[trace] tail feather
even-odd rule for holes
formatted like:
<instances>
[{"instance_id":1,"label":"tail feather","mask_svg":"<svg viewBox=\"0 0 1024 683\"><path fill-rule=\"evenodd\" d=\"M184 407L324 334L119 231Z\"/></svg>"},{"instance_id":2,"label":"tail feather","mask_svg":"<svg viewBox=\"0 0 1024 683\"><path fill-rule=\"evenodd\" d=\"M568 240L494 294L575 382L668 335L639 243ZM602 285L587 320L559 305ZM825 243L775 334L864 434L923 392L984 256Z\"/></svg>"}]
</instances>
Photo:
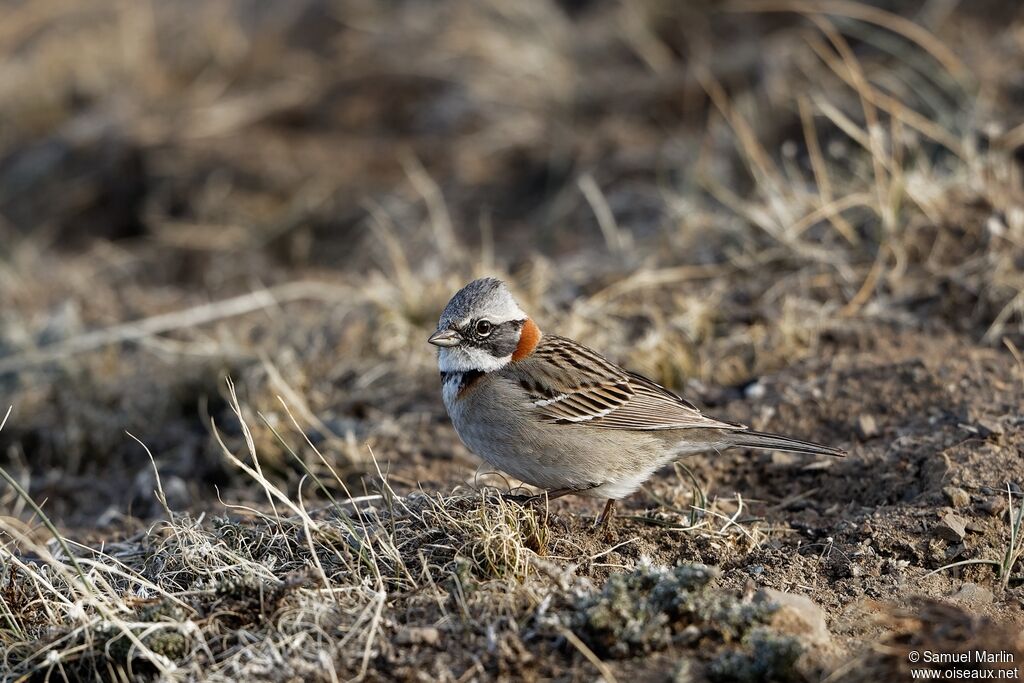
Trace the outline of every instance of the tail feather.
<instances>
[{"instance_id":1,"label":"tail feather","mask_svg":"<svg viewBox=\"0 0 1024 683\"><path fill-rule=\"evenodd\" d=\"M733 446L755 448L816 455L829 455L839 457L847 456L846 450L812 442L804 441L778 434L746 430L728 433Z\"/></svg>"}]
</instances>

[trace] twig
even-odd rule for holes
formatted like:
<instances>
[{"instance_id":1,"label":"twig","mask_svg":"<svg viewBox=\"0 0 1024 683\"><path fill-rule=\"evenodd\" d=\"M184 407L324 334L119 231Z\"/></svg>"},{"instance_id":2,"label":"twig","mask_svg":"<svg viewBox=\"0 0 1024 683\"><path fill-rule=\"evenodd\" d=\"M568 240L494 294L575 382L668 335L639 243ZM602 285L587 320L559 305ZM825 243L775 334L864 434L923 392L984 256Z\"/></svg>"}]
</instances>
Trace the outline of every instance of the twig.
<instances>
[{"instance_id":1,"label":"twig","mask_svg":"<svg viewBox=\"0 0 1024 683\"><path fill-rule=\"evenodd\" d=\"M556 630L588 660L591 664L595 666L606 683L617 683L617 679L608 665L604 662L570 629L563 626L558 626Z\"/></svg>"},{"instance_id":2,"label":"twig","mask_svg":"<svg viewBox=\"0 0 1024 683\"><path fill-rule=\"evenodd\" d=\"M331 300L350 292L349 288L340 285L311 281L297 281L231 298L204 304L183 310L154 316L86 333L35 349L0 358L0 376L52 363L73 356L116 344L133 341L179 329L188 328L269 308L285 303L301 300Z\"/></svg>"}]
</instances>

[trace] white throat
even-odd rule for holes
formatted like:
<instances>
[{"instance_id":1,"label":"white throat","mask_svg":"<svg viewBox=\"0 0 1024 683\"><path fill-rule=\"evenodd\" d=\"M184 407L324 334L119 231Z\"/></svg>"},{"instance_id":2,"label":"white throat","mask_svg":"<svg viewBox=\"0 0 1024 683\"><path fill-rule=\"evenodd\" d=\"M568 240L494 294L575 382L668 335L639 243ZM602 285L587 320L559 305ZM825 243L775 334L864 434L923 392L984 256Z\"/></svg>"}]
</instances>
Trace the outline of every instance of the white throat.
<instances>
[{"instance_id":1,"label":"white throat","mask_svg":"<svg viewBox=\"0 0 1024 683\"><path fill-rule=\"evenodd\" d=\"M454 347L440 349L438 356L438 367L441 372L464 372L473 371L490 372L500 369L511 361L511 354L498 359L483 349L473 348Z\"/></svg>"}]
</instances>

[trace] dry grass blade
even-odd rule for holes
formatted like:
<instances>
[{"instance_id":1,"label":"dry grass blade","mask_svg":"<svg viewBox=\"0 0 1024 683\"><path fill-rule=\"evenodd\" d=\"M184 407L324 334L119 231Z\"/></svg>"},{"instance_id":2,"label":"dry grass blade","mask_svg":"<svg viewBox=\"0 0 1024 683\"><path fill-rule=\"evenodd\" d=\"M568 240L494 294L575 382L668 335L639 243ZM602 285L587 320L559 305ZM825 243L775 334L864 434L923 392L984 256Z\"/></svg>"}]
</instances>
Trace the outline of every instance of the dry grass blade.
<instances>
[{"instance_id":1,"label":"dry grass blade","mask_svg":"<svg viewBox=\"0 0 1024 683\"><path fill-rule=\"evenodd\" d=\"M887 199L888 193L886 189L890 178L886 171L895 172L895 166L886 151L884 142L881 138L882 131L872 95L873 91L859 62L845 40L829 21L817 15L812 15L808 18L821 30L842 58L845 69L846 78L858 95L865 119L878 202L878 210L883 222L883 227L888 233L895 229L896 218L891 206ZM840 75L844 72L837 71Z\"/></svg>"},{"instance_id":2,"label":"dry grass blade","mask_svg":"<svg viewBox=\"0 0 1024 683\"><path fill-rule=\"evenodd\" d=\"M699 81L715 107L726 119L738 138L740 148L744 154L744 159L748 162L750 172L759 185L766 185L772 193L786 194L786 185L770 156L759 141L751 126L735 107L730 102L725 90L711 72L699 67L696 72Z\"/></svg>"},{"instance_id":3,"label":"dry grass blade","mask_svg":"<svg viewBox=\"0 0 1024 683\"><path fill-rule=\"evenodd\" d=\"M577 184L594 213L608 249L613 253L621 256L629 250L631 243L628 233L624 232L618 225L606 198L591 174L585 174L579 178Z\"/></svg>"},{"instance_id":4,"label":"dry grass blade","mask_svg":"<svg viewBox=\"0 0 1024 683\"><path fill-rule=\"evenodd\" d=\"M16 479L9 474L4 468L0 468L0 475L7 483L27 504L44 525L64 552L65 556L77 573L86 596L98 594L96 587L79 563L63 536L49 518ZM0 429L4 425L0 423Z\"/></svg>"},{"instance_id":5,"label":"dry grass blade","mask_svg":"<svg viewBox=\"0 0 1024 683\"><path fill-rule=\"evenodd\" d=\"M1007 321L1016 313L1019 317L1024 317L1024 288L1008 301L1001 309L994 319L982 338L987 342L993 342L1004 335Z\"/></svg>"},{"instance_id":6,"label":"dry grass blade","mask_svg":"<svg viewBox=\"0 0 1024 683\"><path fill-rule=\"evenodd\" d=\"M854 229L842 215L842 211L858 204L847 197L840 201L833 203L833 190L827 166L818 141L818 137L809 103L805 95L801 95L797 101L805 142L817 186L820 194L821 204L820 212L851 245L859 244L859 239ZM793 227L793 231L798 235L807 227L821 218L812 213L804 222Z\"/></svg>"},{"instance_id":7,"label":"dry grass blade","mask_svg":"<svg viewBox=\"0 0 1024 683\"><path fill-rule=\"evenodd\" d=\"M730 264L711 264L707 265L691 265L660 269L643 269L596 292L587 298L587 303L595 307L600 307L620 297L642 290L694 280L708 279L721 276L734 270Z\"/></svg>"},{"instance_id":8,"label":"dry grass blade","mask_svg":"<svg viewBox=\"0 0 1024 683\"><path fill-rule=\"evenodd\" d=\"M839 15L871 23L901 35L919 45L930 54L955 78L962 83L966 83L971 72L960 58L945 44L925 28L905 18L885 10L864 3L847 0L828 0L811 2L806 0L730 0L725 7L726 11L743 12L793 12L808 15L813 15L821 13Z\"/></svg>"},{"instance_id":9,"label":"dry grass blade","mask_svg":"<svg viewBox=\"0 0 1024 683\"><path fill-rule=\"evenodd\" d=\"M403 155L402 162L409 179L426 204L429 214L431 226L441 254L458 255L459 243L455 236L451 217L441 189L435 180L429 174L415 155L408 153Z\"/></svg>"},{"instance_id":10,"label":"dry grass blade","mask_svg":"<svg viewBox=\"0 0 1024 683\"><path fill-rule=\"evenodd\" d=\"M156 494L158 500L163 508L168 520L172 523L174 519L173 514L168 505L166 495L163 489L159 471L154 456L148 447L136 436L126 431L125 433L132 439L138 443L145 451L150 460L152 466L157 487Z\"/></svg>"},{"instance_id":11,"label":"dry grass blade","mask_svg":"<svg viewBox=\"0 0 1024 683\"><path fill-rule=\"evenodd\" d=\"M600 674L602 679L607 683L617 683L617 679L611 669L570 629L563 626L558 629L560 634L589 662L597 669Z\"/></svg>"},{"instance_id":12,"label":"dry grass blade","mask_svg":"<svg viewBox=\"0 0 1024 683\"><path fill-rule=\"evenodd\" d=\"M841 53L843 67L819 40L808 39L808 43L823 62L838 76L858 93L866 107L881 109L911 128L944 146L962 159L967 159L967 152L961 140L933 121L911 109L895 98L872 87L859 67L850 68L857 63L845 40L841 39L833 27L827 33L831 42L837 46L844 46ZM830 26L826 21L818 17L811 17L819 27ZM858 142L871 150L870 134Z\"/></svg>"}]
</instances>

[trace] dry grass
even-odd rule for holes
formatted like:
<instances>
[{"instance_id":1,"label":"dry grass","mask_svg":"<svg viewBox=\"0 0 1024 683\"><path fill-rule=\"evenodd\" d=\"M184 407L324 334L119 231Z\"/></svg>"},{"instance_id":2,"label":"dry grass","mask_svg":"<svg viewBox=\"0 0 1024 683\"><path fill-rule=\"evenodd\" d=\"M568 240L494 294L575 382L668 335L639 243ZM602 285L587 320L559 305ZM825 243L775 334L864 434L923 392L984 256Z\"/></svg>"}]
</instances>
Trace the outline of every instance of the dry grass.
<instances>
[{"instance_id":1,"label":"dry grass","mask_svg":"<svg viewBox=\"0 0 1024 683\"><path fill-rule=\"evenodd\" d=\"M575 575L571 563L584 549L577 543L600 544L599 530L583 536L556 534L543 509L517 502L489 487L469 494L396 496L382 474L375 493L361 498L335 499L317 478L289 494L263 475L255 448L239 456L224 446L224 457L252 478L269 497L268 511L228 504L226 514L206 519L173 512L132 538L98 547L79 545L61 535L21 487L7 479L36 515L25 523L7 517L2 521L4 574L2 648L9 678L16 680L157 678L223 680L305 677L332 681L365 677L397 644L435 646L457 642L458 636L495 638L493 629L505 619L534 621L535 636L556 649L557 639L578 629L587 640L610 637L601 604L615 604L616 618L634 624L629 601L594 592L592 582ZM674 602L637 607L640 614L667 615L649 626L660 630L657 639L633 638L637 647L662 650L685 624L708 622L707 628L742 632L771 613L771 604L744 604L728 593L703 592L714 571L697 565L678 576L685 588L655 590L666 600L679 590L696 591L685 609ZM447 667L465 667L472 651L451 651ZM663 575L665 570L643 569L636 579L642 585ZM683 623L668 631L666 617ZM453 675L453 669L438 668L432 674ZM327 500L307 495L318 487ZM156 497L165 501L158 475ZM608 553L607 548L589 559L592 563Z\"/></svg>"}]
</instances>

